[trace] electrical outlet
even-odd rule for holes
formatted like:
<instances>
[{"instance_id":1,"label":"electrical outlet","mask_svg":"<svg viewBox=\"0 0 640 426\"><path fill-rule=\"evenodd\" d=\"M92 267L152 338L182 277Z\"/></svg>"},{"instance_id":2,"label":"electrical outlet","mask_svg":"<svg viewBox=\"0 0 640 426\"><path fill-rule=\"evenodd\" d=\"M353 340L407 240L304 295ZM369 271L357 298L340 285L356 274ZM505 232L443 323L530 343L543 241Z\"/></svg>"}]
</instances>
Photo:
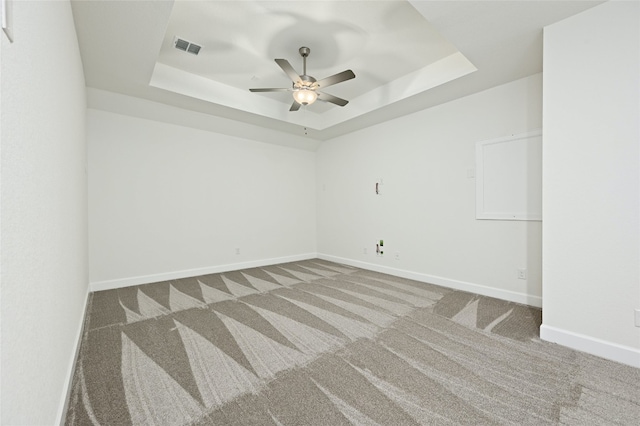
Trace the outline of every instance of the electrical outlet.
<instances>
[{"instance_id":1,"label":"electrical outlet","mask_svg":"<svg viewBox=\"0 0 640 426\"><path fill-rule=\"evenodd\" d=\"M236 255L240 255L240 248L235 248L235 253Z\"/></svg>"},{"instance_id":2,"label":"electrical outlet","mask_svg":"<svg viewBox=\"0 0 640 426\"><path fill-rule=\"evenodd\" d=\"M525 269L518 269L517 271L517 275L518 279L525 280L527 279L527 270Z\"/></svg>"},{"instance_id":3,"label":"electrical outlet","mask_svg":"<svg viewBox=\"0 0 640 426\"><path fill-rule=\"evenodd\" d=\"M367 253L367 247L364 247L363 250L363 254L366 255Z\"/></svg>"},{"instance_id":4,"label":"electrical outlet","mask_svg":"<svg viewBox=\"0 0 640 426\"><path fill-rule=\"evenodd\" d=\"M395 254L395 260L398 261L400 260L400 254L401 253L397 252Z\"/></svg>"},{"instance_id":5,"label":"electrical outlet","mask_svg":"<svg viewBox=\"0 0 640 426\"><path fill-rule=\"evenodd\" d=\"M640 309L635 309L635 325L636 327L640 327Z\"/></svg>"}]
</instances>

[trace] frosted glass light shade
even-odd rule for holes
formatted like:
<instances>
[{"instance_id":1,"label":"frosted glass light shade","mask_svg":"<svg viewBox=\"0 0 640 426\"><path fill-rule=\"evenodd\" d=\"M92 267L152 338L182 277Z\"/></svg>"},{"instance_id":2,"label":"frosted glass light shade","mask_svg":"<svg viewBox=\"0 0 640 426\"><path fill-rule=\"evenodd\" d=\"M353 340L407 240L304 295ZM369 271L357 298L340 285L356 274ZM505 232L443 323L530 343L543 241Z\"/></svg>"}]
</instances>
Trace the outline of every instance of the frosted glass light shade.
<instances>
[{"instance_id":1,"label":"frosted glass light shade","mask_svg":"<svg viewBox=\"0 0 640 426\"><path fill-rule=\"evenodd\" d=\"M309 105L316 101L318 94L313 90L305 89L301 89L293 92L293 97L295 101L302 105Z\"/></svg>"}]
</instances>

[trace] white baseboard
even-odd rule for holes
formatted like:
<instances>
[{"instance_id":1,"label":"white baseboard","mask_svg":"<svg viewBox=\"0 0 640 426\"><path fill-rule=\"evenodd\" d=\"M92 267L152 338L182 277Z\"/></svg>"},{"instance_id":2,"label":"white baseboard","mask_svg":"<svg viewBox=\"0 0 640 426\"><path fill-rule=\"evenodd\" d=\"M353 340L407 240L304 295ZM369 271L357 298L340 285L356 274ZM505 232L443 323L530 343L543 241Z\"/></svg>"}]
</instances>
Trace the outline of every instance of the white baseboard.
<instances>
[{"instance_id":1,"label":"white baseboard","mask_svg":"<svg viewBox=\"0 0 640 426\"><path fill-rule=\"evenodd\" d=\"M580 334L561 329L543 324L540 329L540 338L546 341L559 344L566 347L597 356L635 367L640 369L640 350Z\"/></svg>"},{"instance_id":2,"label":"white baseboard","mask_svg":"<svg viewBox=\"0 0 640 426\"><path fill-rule=\"evenodd\" d=\"M67 379L64 385L60 404L57 415L57 424L63 426L65 423L67 408L67 403L69 400L72 389L73 376L74 376L76 360L77 360L83 335L84 326L88 305L88 300L91 288L87 287L87 291L84 300L84 306L79 321L79 325L75 336L75 340L71 360L70 360L66 375Z\"/></svg>"},{"instance_id":3,"label":"white baseboard","mask_svg":"<svg viewBox=\"0 0 640 426\"><path fill-rule=\"evenodd\" d=\"M400 269L334 256L318 253L318 258L360 268L388 274L427 283L478 294L536 307L542 307L542 298L524 293L513 292L506 290L489 287L478 284L425 274Z\"/></svg>"},{"instance_id":4,"label":"white baseboard","mask_svg":"<svg viewBox=\"0 0 640 426\"><path fill-rule=\"evenodd\" d=\"M275 258L265 259L222 265L184 270L167 272L156 274L93 282L90 283L90 291L99 291L164 281L216 273L226 272L243 269L272 265L289 262L312 259L317 257L317 253L308 253L304 254Z\"/></svg>"}]
</instances>

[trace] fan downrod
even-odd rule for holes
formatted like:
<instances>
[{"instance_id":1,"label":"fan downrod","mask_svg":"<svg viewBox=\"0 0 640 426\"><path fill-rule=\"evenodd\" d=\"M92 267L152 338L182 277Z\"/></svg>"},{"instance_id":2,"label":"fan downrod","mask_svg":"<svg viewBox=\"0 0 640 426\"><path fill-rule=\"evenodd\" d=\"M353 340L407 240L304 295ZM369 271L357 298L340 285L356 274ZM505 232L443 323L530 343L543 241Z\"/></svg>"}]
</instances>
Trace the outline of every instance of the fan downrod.
<instances>
[{"instance_id":1,"label":"fan downrod","mask_svg":"<svg viewBox=\"0 0 640 426\"><path fill-rule=\"evenodd\" d=\"M304 46L299 48L299 52L303 59L303 73L301 77L302 77L303 81L305 81L304 77L307 77L306 66L306 60L310 53L310 48ZM312 80L315 82L315 79Z\"/></svg>"}]
</instances>

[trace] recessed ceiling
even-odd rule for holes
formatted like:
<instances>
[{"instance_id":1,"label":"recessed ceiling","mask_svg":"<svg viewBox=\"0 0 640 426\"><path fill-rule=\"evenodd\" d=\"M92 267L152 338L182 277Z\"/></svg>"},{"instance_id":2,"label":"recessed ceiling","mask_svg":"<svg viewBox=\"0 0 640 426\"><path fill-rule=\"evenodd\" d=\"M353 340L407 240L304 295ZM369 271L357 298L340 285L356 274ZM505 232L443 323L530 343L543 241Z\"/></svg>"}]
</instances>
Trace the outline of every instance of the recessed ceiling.
<instances>
[{"instance_id":1,"label":"recessed ceiling","mask_svg":"<svg viewBox=\"0 0 640 426\"><path fill-rule=\"evenodd\" d=\"M322 130L475 71L475 67L422 16L412 5L405 1L377 1L368 3L344 1L286 2L205 2L178 0L174 4L150 85L206 101L318 130ZM269 87L286 88L291 86L291 79L274 63L275 58L287 59L300 75L303 71L298 49L303 46L310 47L311 53L307 60L307 74L319 79L347 69L355 70L356 79L331 87L327 93L349 100L349 104L343 108L327 103L317 102L297 112L289 112L292 97L290 92L251 94L249 88ZM203 46L198 56L188 55L173 47L176 36Z\"/></svg>"},{"instance_id":2,"label":"recessed ceiling","mask_svg":"<svg viewBox=\"0 0 640 426\"><path fill-rule=\"evenodd\" d=\"M326 139L542 71L542 27L598 4L602 1L522 1L500 2L476 1L232 1L119 1L77 0L72 4L87 86L149 100L235 121L320 139ZM355 72L356 78L327 88L326 92L350 101L344 108L319 101L296 112L288 112L292 101L290 92L252 93L249 88L290 87L291 81L275 62L275 58L287 59L298 73L302 74L302 60L297 51L302 45L312 49L307 61L307 73L318 79L349 69ZM197 56L174 48L176 36L202 47ZM101 96L89 98L89 107L103 108Z\"/></svg>"}]
</instances>

